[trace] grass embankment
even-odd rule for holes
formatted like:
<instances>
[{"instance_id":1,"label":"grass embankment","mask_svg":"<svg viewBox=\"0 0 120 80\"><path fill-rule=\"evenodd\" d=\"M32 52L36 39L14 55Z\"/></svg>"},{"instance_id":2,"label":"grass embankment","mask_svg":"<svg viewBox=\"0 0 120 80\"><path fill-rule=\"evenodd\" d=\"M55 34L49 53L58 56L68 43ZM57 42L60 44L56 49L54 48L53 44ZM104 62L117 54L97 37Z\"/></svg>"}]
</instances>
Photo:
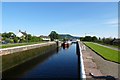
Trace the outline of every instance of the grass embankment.
<instances>
[{"instance_id":1,"label":"grass embankment","mask_svg":"<svg viewBox=\"0 0 120 80\"><path fill-rule=\"evenodd\" d=\"M18 65L23 63L38 56L41 55L45 54L45 53L50 51L54 49L56 49L57 44L56 46L56 44L53 45L45 46L38 48L24 51L11 54L5 55L2 56L2 71L4 71Z\"/></svg>"},{"instance_id":2,"label":"grass embankment","mask_svg":"<svg viewBox=\"0 0 120 80\"><path fill-rule=\"evenodd\" d=\"M120 58L118 57L120 53L120 51L109 49L111 48L108 48L95 44L91 42L84 42L86 45L94 51L105 59L111 61L118 63L120 63Z\"/></svg>"},{"instance_id":3,"label":"grass embankment","mask_svg":"<svg viewBox=\"0 0 120 80\"><path fill-rule=\"evenodd\" d=\"M29 43L20 43L8 44L2 44L2 48L6 48L19 46L29 45L33 44L44 43L42 42L31 42Z\"/></svg>"}]
</instances>

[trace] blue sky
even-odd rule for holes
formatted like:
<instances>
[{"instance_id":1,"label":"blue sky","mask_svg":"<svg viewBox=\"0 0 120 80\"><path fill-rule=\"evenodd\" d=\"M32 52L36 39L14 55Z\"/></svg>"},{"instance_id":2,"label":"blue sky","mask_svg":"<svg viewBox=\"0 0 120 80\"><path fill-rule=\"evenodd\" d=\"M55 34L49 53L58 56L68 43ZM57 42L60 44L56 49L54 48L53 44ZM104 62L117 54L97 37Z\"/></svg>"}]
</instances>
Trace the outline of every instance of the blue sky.
<instances>
[{"instance_id":1,"label":"blue sky","mask_svg":"<svg viewBox=\"0 0 120 80\"><path fill-rule=\"evenodd\" d=\"M49 33L53 30L61 34L69 34L77 36L85 36L85 32L86 34L87 35L95 35L101 37L117 37L118 35L118 20L117 22L118 16L118 3L116 2L74 2L76 3L70 2L45 2L47 3L43 2L3 2L2 5L2 32L7 32L11 31L17 33L19 29L23 31L27 31L29 33L33 35L49 35Z\"/></svg>"}]
</instances>

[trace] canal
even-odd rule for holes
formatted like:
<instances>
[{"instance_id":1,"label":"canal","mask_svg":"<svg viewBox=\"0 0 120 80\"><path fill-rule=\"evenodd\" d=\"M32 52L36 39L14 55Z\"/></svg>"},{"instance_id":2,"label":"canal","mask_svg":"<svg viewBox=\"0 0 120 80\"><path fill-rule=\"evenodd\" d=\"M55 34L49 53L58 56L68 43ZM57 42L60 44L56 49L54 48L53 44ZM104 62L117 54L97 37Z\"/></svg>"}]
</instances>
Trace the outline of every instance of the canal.
<instances>
[{"instance_id":1,"label":"canal","mask_svg":"<svg viewBox=\"0 0 120 80\"><path fill-rule=\"evenodd\" d=\"M76 44L73 44L71 45L67 48L62 48L62 47L58 49L57 47L57 49L50 52L46 54L38 56L37 58L33 59L22 64L18 66L8 70L4 72L3 72L2 76L3 74L3 80L6 79L11 80L15 79L13 80L22 80L31 79L31 78L35 80L38 79L40 80L45 79L43 80L52 79L54 80L55 79L59 80L60 79L62 80L67 79L65 80L71 79L76 80L80 80L80 55L77 53L76 48Z\"/></svg>"}]
</instances>

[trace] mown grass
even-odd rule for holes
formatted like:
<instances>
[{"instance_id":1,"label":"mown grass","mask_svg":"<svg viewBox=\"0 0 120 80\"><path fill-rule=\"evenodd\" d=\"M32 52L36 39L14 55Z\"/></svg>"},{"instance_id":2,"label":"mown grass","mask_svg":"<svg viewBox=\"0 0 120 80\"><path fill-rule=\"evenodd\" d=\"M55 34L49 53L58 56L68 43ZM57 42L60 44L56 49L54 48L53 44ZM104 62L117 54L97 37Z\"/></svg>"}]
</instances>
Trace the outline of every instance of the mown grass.
<instances>
[{"instance_id":1,"label":"mown grass","mask_svg":"<svg viewBox=\"0 0 120 80\"><path fill-rule=\"evenodd\" d=\"M52 49L56 49L56 45L48 45L50 46L45 46L38 48L24 51L20 52L12 53L13 54L3 55L2 58L2 71L4 71L11 68L23 63L36 57L40 55L42 55L52 50Z\"/></svg>"},{"instance_id":2,"label":"mown grass","mask_svg":"<svg viewBox=\"0 0 120 80\"><path fill-rule=\"evenodd\" d=\"M19 46L29 45L33 44L44 43L42 42L31 42L29 43L20 43L8 44L2 44L2 48L6 48Z\"/></svg>"},{"instance_id":3,"label":"mown grass","mask_svg":"<svg viewBox=\"0 0 120 80\"><path fill-rule=\"evenodd\" d=\"M111 61L115 62L120 63L120 58L119 57L120 51L109 49L111 48L108 48L95 44L91 42L84 42L87 46L97 53L105 59Z\"/></svg>"},{"instance_id":4,"label":"mown grass","mask_svg":"<svg viewBox=\"0 0 120 80\"><path fill-rule=\"evenodd\" d=\"M99 43L100 44L107 46L109 46L115 48L120 48L120 46L107 44Z\"/></svg>"}]
</instances>

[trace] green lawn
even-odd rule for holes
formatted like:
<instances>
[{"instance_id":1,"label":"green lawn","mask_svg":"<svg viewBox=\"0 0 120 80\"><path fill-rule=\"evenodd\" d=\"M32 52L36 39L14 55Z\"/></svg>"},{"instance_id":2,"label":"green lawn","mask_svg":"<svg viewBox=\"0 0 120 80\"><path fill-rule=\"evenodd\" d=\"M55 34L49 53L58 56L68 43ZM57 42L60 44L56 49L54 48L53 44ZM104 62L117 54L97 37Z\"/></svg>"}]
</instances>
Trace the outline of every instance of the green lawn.
<instances>
[{"instance_id":1,"label":"green lawn","mask_svg":"<svg viewBox=\"0 0 120 80\"><path fill-rule=\"evenodd\" d=\"M120 63L120 58L118 58L118 56L120 53L120 51L112 50L112 49L101 46L98 45L91 42L84 42L86 45L96 52L104 58L108 60L113 61L119 63Z\"/></svg>"},{"instance_id":2,"label":"green lawn","mask_svg":"<svg viewBox=\"0 0 120 80\"><path fill-rule=\"evenodd\" d=\"M120 47L116 45L112 45L108 44L98 43L106 46L109 46L115 48L120 48Z\"/></svg>"},{"instance_id":3,"label":"green lawn","mask_svg":"<svg viewBox=\"0 0 120 80\"><path fill-rule=\"evenodd\" d=\"M2 44L2 48L14 47L19 46L29 45L33 44L44 43L42 42L31 42L29 43L20 43L8 44Z\"/></svg>"}]
</instances>

